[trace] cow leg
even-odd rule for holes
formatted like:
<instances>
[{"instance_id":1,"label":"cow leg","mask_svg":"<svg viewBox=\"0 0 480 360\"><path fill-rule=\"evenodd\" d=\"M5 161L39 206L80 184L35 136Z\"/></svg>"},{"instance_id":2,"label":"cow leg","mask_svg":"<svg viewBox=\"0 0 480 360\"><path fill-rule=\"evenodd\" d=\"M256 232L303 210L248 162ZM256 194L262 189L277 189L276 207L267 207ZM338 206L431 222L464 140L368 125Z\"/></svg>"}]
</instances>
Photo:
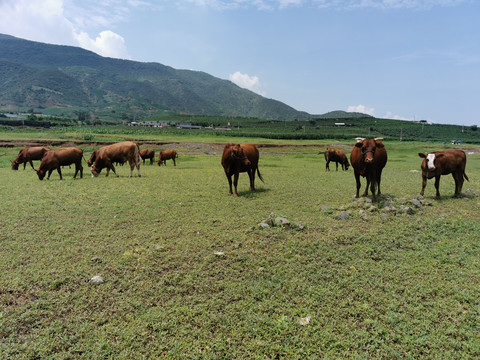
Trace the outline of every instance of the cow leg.
<instances>
[{"instance_id":1,"label":"cow leg","mask_svg":"<svg viewBox=\"0 0 480 360\"><path fill-rule=\"evenodd\" d=\"M226 174L227 179L229 184L229 195L232 195L233 194L232 187L232 180L231 175Z\"/></svg>"},{"instance_id":2,"label":"cow leg","mask_svg":"<svg viewBox=\"0 0 480 360\"><path fill-rule=\"evenodd\" d=\"M107 169L107 176L108 174L108 170L111 169L114 173L116 176L116 177L120 177L119 176L116 172L115 168L113 164L110 164L109 168L108 166Z\"/></svg>"},{"instance_id":3,"label":"cow leg","mask_svg":"<svg viewBox=\"0 0 480 360\"><path fill-rule=\"evenodd\" d=\"M440 198L439 187L440 179L440 175L436 176L435 177L435 182L436 194L436 198L438 199Z\"/></svg>"},{"instance_id":4,"label":"cow leg","mask_svg":"<svg viewBox=\"0 0 480 360\"><path fill-rule=\"evenodd\" d=\"M463 175L456 172L455 171L452 175L454 179L455 183L455 190L454 197L460 197L463 185L463 180L464 182Z\"/></svg>"},{"instance_id":5,"label":"cow leg","mask_svg":"<svg viewBox=\"0 0 480 360\"><path fill-rule=\"evenodd\" d=\"M370 182L370 178L367 174L366 179L366 187L364 192L362 196L367 196L368 194L368 189L370 186L371 180Z\"/></svg>"},{"instance_id":6,"label":"cow leg","mask_svg":"<svg viewBox=\"0 0 480 360\"><path fill-rule=\"evenodd\" d=\"M52 170L49 170L47 178L47 180L49 180L52 172L53 172L54 169L50 169Z\"/></svg>"},{"instance_id":7,"label":"cow leg","mask_svg":"<svg viewBox=\"0 0 480 360\"><path fill-rule=\"evenodd\" d=\"M33 162L32 160L29 160L30 166L31 164L32 169L34 169ZM26 162L24 165L24 171L25 169Z\"/></svg>"},{"instance_id":8,"label":"cow leg","mask_svg":"<svg viewBox=\"0 0 480 360\"><path fill-rule=\"evenodd\" d=\"M175 158L171 159L173 160L174 166L176 166L176 162Z\"/></svg>"},{"instance_id":9,"label":"cow leg","mask_svg":"<svg viewBox=\"0 0 480 360\"><path fill-rule=\"evenodd\" d=\"M237 186L238 184L239 174L238 172L234 174L234 182L233 180L234 186L234 196L237 197L238 197Z\"/></svg>"},{"instance_id":10,"label":"cow leg","mask_svg":"<svg viewBox=\"0 0 480 360\"><path fill-rule=\"evenodd\" d=\"M420 194L422 197L424 194L424 190L426 186L427 182L427 178L426 176L422 176L422 186Z\"/></svg>"},{"instance_id":11,"label":"cow leg","mask_svg":"<svg viewBox=\"0 0 480 360\"><path fill-rule=\"evenodd\" d=\"M336 171L338 171L338 162L336 162Z\"/></svg>"},{"instance_id":12,"label":"cow leg","mask_svg":"<svg viewBox=\"0 0 480 360\"><path fill-rule=\"evenodd\" d=\"M59 166L58 165L57 171L60 177L60 180L63 180L61 171L61 167Z\"/></svg>"},{"instance_id":13,"label":"cow leg","mask_svg":"<svg viewBox=\"0 0 480 360\"><path fill-rule=\"evenodd\" d=\"M379 170L376 175L377 191L377 195L381 195L381 191L380 187L381 179L382 170Z\"/></svg>"},{"instance_id":14,"label":"cow leg","mask_svg":"<svg viewBox=\"0 0 480 360\"><path fill-rule=\"evenodd\" d=\"M250 169L248 172L249 177L250 181L250 189L252 192L255 191L254 183L255 179L255 169Z\"/></svg>"},{"instance_id":15,"label":"cow leg","mask_svg":"<svg viewBox=\"0 0 480 360\"><path fill-rule=\"evenodd\" d=\"M330 171L329 166L330 160L327 160L326 165L326 171Z\"/></svg>"},{"instance_id":16,"label":"cow leg","mask_svg":"<svg viewBox=\"0 0 480 360\"><path fill-rule=\"evenodd\" d=\"M374 180L372 180L370 184L370 188L372 195L372 200L375 204L377 202L375 193L376 181ZM379 194L378 192L377 194Z\"/></svg>"},{"instance_id":17,"label":"cow leg","mask_svg":"<svg viewBox=\"0 0 480 360\"><path fill-rule=\"evenodd\" d=\"M360 178L360 174L355 171L354 175L356 180L356 196L354 197L359 198L359 192L361 185Z\"/></svg>"}]
</instances>

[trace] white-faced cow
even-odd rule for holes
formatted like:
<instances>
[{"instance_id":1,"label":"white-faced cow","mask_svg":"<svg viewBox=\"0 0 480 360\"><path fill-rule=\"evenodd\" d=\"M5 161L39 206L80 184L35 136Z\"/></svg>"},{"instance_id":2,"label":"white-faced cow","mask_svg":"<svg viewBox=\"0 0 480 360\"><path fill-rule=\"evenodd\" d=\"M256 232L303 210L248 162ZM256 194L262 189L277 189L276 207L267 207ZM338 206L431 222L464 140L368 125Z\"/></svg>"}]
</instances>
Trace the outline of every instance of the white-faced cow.
<instances>
[{"instance_id":1,"label":"white-faced cow","mask_svg":"<svg viewBox=\"0 0 480 360\"><path fill-rule=\"evenodd\" d=\"M139 177L141 176L140 171L140 167L142 160L139 153L138 145L134 142L127 141L104 146L97 151L95 160L91 168L92 177L97 177L104 167L107 169L106 174L107 177L111 169L117 177L119 176L116 172L113 163L116 162L129 162L131 171L130 172L130 177L132 177L134 168L137 167Z\"/></svg>"},{"instance_id":2,"label":"white-faced cow","mask_svg":"<svg viewBox=\"0 0 480 360\"><path fill-rule=\"evenodd\" d=\"M18 154L15 160L11 162L12 170L18 170L19 165L23 163L24 165L24 171L27 164L29 162L33 170L34 168L32 160L41 160L43 156L46 152L51 149L48 147L26 147L21 149Z\"/></svg>"},{"instance_id":3,"label":"white-faced cow","mask_svg":"<svg viewBox=\"0 0 480 360\"><path fill-rule=\"evenodd\" d=\"M336 164L336 171L338 171L338 165L340 162L343 171L344 170L348 170L350 164L347 159L345 152L343 150L334 148L328 148L324 151L324 155L326 162L326 171L330 171L329 167L329 163L331 162L335 162Z\"/></svg>"},{"instance_id":4,"label":"white-faced cow","mask_svg":"<svg viewBox=\"0 0 480 360\"><path fill-rule=\"evenodd\" d=\"M469 180L465 173L466 161L466 155L464 151L454 149L456 150L446 150L425 154L421 153L417 154L423 159L421 166L422 172L422 187L420 195L424 196L424 190L427 183L427 179L435 178L436 197L440 199L439 186L441 175L446 175L451 173L455 182L455 190L454 197L460 197L464 180L464 178Z\"/></svg>"},{"instance_id":5,"label":"white-faced cow","mask_svg":"<svg viewBox=\"0 0 480 360\"><path fill-rule=\"evenodd\" d=\"M258 150L254 144L236 144L230 143L225 145L221 161L223 167L229 183L229 194L234 194L234 196L238 196L237 187L239 175L240 172L247 172L250 180L250 190L254 192L255 188L254 184L255 178L255 172L257 172L259 178L263 183L263 179L258 168L259 154ZM232 192L232 176L234 176L233 185L234 183L234 192Z\"/></svg>"},{"instance_id":6,"label":"white-faced cow","mask_svg":"<svg viewBox=\"0 0 480 360\"><path fill-rule=\"evenodd\" d=\"M83 165L82 167L83 150L79 148L73 147L68 148L62 148L54 150L50 150L45 153L43 157L39 168L35 170L40 180L43 180L48 171L48 175L47 179L49 179L52 172L56 169L62 181L62 178L61 167L70 165L75 163L75 171L74 178L76 178L77 173L80 172L80 177L83 178Z\"/></svg>"},{"instance_id":7,"label":"white-faced cow","mask_svg":"<svg viewBox=\"0 0 480 360\"><path fill-rule=\"evenodd\" d=\"M367 181L367 184L363 196L367 196L369 185L371 190L373 202L376 202L375 190L377 187L377 194L381 195L380 184L382 171L387 162L387 153L384 145L379 141L383 138L367 139L360 138L362 139L356 139L357 141L350 155L350 162L354 170L354 174L356 181L356 198L359 198L359 190L361 186L360 180L360 176L365 177Z\"/></svg>"}]
</instances>

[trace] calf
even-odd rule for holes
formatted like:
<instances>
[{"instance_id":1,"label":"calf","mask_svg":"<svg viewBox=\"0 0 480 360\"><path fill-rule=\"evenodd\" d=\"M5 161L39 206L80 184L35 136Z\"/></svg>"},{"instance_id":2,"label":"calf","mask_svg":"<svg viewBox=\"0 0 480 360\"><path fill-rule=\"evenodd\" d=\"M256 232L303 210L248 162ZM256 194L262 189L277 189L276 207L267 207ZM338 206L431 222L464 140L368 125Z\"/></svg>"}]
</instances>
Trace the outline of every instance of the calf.
<instances>
[{"instance_id":1,"label":"calf","mask_svg":"<svg viewBox=\"0 0 480 360\"><path fill-rule=\"evenodd\" d=\"M421 166L422 172L422 187L420 195L424 196L424 191L428 179L435 177L436 199L440 198L439 187L440 179L441 175L446 175L451 173L455 182L455 190L454 197L460 197L464 180L470 181L465 173L466 161L466 155L464 151L454 149L456 150L448 150L425 154L421 153L417 154L423 159Z\"/></svg>"},{"instance_id":2,"label":"calf","mask_svg":"<svg viewBox=\"0 0 480 360\"><path fill-rule=\"evenodd\" d=\"M173 160L174 166L176 166L176 162L175 160L178 156L177 152L174 150L165 150L159 152L158 165L159 166L163 165L161 164L163 163L166 167L166 160L171 159Z\"/></svg>"},{"instance_id":3,"label":"calf","mask_svg":"<svg viewBox=\"0 0 480 360\"><path fill-rule=\"evenodd\" d=\"M327 148L324 153L324 155L326 162L326 171L330 171L329 167L329 163L331 162L335 162L336 164L336 171L338 171L338 164L340 163L342 167L342 170L348 170L350 164L347 159L345 152L343 150L334 148Z\"/></svg>"},{"instance_id":4,"label":"calf","mask_svg":"<svg viewBox=\"0 0 480 360\"><path fill-rule=\"evenodd\" d=\"M79 148L59 148L61 149L51 150L47 151L43 157L39 168L35 170L40 180L43 180L48 170L48 175L47 179L49 179L52 172L56 169L59 175L61 180L62 180L61 166L67 166L75 163L75 171L74 178L76 178L77 173L80 172L80 177L83 178L83 168L82 164L83 150Z\"/></svg>"},{"instance_id":5,"label":"calf","mask_svg":"<svg viewBox=\"0 0 480 360\"><path fill-rule=\"evenodd\" d=\"M24 165L24 171L26 166L27 162L29 162L33 170L34 168L32 160L41 160L43 156L46 152L51 149L47 147L26 147L21 149L18 154L15 160L11 162L12 170L18 170L19 165L23 163Z\"/></svg>"},{"instance_id":6,"label":"calf","mask_svg":"<svg viewBox=\"0 0 480 360\"><path fill-rule=\"evenodd\" d=\"M154 161L155 154L155 150L151 149L141 149L140 151L140 155L143 161L143 164L145 164L145 160L148 159L150 160L150 165L152 165Z\"/></svg>"}]
</instances>

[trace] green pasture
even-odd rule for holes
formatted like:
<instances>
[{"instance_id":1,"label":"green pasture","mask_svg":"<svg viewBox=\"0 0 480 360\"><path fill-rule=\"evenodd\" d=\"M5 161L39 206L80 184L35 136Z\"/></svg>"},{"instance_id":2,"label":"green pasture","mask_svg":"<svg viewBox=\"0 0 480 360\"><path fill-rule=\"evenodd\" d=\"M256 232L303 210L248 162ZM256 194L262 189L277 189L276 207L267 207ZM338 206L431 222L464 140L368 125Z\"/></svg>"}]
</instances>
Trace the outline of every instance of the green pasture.
<instances>
[{"instance_id":1,"label":"green pasture","mask_svg":"<svg viewBox=\"0 0 480 360\"><path fill-rule=\"evenodd\" d=\"M63 182L54 171L50 180L40 181L28 164L27 170L11 171L10 166L20 147L0 148L0 358L7 359L375 359L405 358L416 359L477 359L480 355L480 149L469 144L463 198L453 199L454 183L450 175L441 178L441 199L436 201L433 179L427 185L424 205L413 214L386 212L386 200L398 206L419 195L421 184L419 153L443 147L437 144L385 142L389 159L381 180L384 195L376 208L354 198L355 182L352 170L326 172L323 156L317 153L330 144L349 149L353 142L318 142L312 147L261 148L259 168L266 183L256 180L257 192L249 192L247 174L240 174L238 199L228 195L228 186L220 162L220 154L193 154L182 148L176 167L169 160L166 167L141 165L142 177L128 178L129 166L118 167L119 176L92 178L85 163L83 179L73 180L74 168L63 168ZM286 217L295 226L262 228L258 225L272 215ZM96 285L89 280L100 275L104 282ZM336 217L345 211L350 214L343 220ZM94 147L85 147L86 158Z\"/></svg>"}]
</instances>

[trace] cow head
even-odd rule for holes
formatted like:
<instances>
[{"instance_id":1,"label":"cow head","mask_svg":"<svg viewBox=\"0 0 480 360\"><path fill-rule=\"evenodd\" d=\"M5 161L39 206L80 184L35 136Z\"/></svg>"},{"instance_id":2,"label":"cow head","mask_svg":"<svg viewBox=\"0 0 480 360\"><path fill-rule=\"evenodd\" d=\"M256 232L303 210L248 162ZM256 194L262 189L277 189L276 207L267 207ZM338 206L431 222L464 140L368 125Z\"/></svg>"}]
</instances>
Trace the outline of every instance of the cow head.
<instances>
[{"instance_id":1,"label":"cow head","mask_svg":"<svg viewBox=\"0 0 480 360\"><path fill-rule=\"evenodd\" d=\"M430 153L428 154L418 153L419 156L424 159L423 164L422 162L422 167L426 167L429 171L435 171L436 167L435 165L435 161L436 159L441 157L445 155L441 154Z\"/></svg>"},{"instance_id":2,"label":"cow head","mask_svg":"<svg viewBox=\"0 0 480 360\"><path fill-rule=\"evenodd\" d=\"M15 161L11 161L11 164L12 170L18 170L19 164L19 163Z\"/></svg>"},{"instance_id":3,"label":"cow head","mask_svg":"<svg viewBox=\"0 0 480 360\"><path fill-rule=\"evenodd\" d=\"M385 146L378 140L381 140L381 138L377 138L375 139L364 139L361 141L356 143L354 147L361 149L362 157L362 162L369 163L373 162L375 154L377 148L382 148Z\"/></svg>"},{"instance_id":4,"label":"cow head","mask_svg":"<svg viewBox=\"0 0 480 360\"><path fill-rule=\"evenodd\" d=\"M46 174L46 171L44 170L38 169L34 169L38 176L39 180L43 180Z\"/></svg>"},{"instance_id":5,"label":"cow head","mask_svg":"<svg viewBox=\"0 0 480 360\"><path fill-rule=\"evenodd\" d=\"M250 166L251 164L246 155L245 157L244 151L240 144L235 144L231 146L231 156L232 160L240 161L241 164L245 166Z\"/></svg>"},{"instance_id":6,"label":"cow head","mask_svg":"<svg viewBox=\"0 0 480 360\"><path fill-rule=\"evenodd\" d=\"M97 168L94 163L91 167L92 178L93 177L98 177L102 169L101 168Z\"/></svg>"}]
</instances>

